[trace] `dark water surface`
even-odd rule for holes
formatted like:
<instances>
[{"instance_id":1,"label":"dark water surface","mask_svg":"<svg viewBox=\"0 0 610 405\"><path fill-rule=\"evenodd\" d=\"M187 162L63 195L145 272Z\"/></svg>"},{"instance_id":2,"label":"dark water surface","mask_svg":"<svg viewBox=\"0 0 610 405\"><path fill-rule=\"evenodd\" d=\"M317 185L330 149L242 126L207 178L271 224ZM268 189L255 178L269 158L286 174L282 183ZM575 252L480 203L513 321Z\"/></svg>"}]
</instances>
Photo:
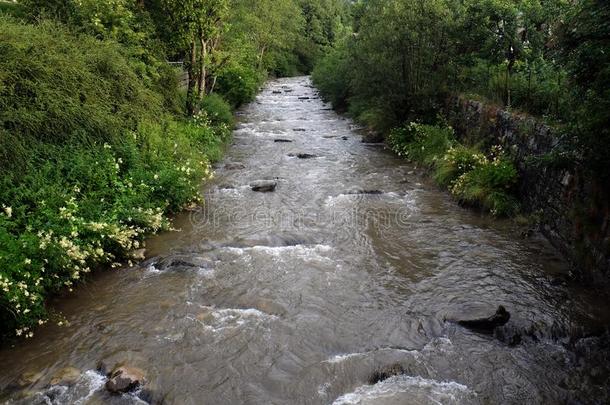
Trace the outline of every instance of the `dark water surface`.
<instances>
[{"instance_id":1,"label":"dark water surface","mask_svg":"<svg viewBox=\"0 0 610 405\"><path fill-rule=\"evenodd\" d=\"M123 361L145 371L151 391L145 398L170 404L487 404L603 403L608 400L608 339L600 333L608 322L608 300L591 290L565 281L566 265L541 239L523 239L510 222L497 221L461 208L406 163L378 146L364 145L350 121L337 115L319 100L307 77L271 81L253 103L242 111L232 146L213 183L205 187L206 209L177 217L176 226L183 231L163 234L148 242L148 260L135 268L103 272L56 305L69 321L69 327L44 326L32 340L0 352L0 401L57 404L145 403L135 394L111 396L102 388L106 378L95 370L99 360L111 365ZM450 320L488 316L501 304L513 315L493 336L481 335L458 326ZM82 374L74 386L49 386L52 376L66 367L76 367ZM399 365L405 373L374 384L368 382L377 369ZM278 185L274 193L251 192L250 181L276 178ZM32 384L17 391L17 382L26 373ZM316 155L308 160L288 155L301 153Z\"/></svg>"}]
</instances>

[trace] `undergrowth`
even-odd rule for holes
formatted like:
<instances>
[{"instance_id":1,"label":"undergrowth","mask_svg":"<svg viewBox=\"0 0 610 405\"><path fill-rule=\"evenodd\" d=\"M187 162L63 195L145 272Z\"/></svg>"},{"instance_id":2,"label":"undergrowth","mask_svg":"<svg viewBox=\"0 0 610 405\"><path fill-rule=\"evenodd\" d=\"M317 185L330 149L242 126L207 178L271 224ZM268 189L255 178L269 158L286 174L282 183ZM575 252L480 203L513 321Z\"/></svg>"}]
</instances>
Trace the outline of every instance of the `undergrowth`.
<instances>
[{"instance_id":1,"label":"undergrowth","mask_svg":"<svg viewBox=\"0 0 610 405\"><path fill-rule=\"evenodd\" d=\"M55 24L26 25L0 16L0 338L31 337L35 326L50 321L45 302L48 297L64 289L70 289L98 266L128 264L136 249L142 248L145 236L168 228L168 215L200 200L200 182L212 176L210 162L220 159L233 122L230 106L218 96L206 97L199 115L188 119L174 113L178 95L175 72L166 65L149 65L143 70L141 61L131 59L128 50L115 43L72 33Z\"/></svg>"},{"instance_id":2,"label":"undergrowth","mask_svg":"<svg viewBox=\"0 0 610 405\"><path fill-rule=\"evenodd\" d=\"M455 138L453 129L446 125L426 125L412 122L403 127L392 129L387 139L390 146L398 155L429 167L433 172L434 178L439 185L449 190L460 203L481 208L495 216L510 216L516 214L519 208L518 202L514 195L514 189L519 175L514 165L499 146L495 146L487 155L475 149L459 144Z\"/></svg>"}]
</instances>

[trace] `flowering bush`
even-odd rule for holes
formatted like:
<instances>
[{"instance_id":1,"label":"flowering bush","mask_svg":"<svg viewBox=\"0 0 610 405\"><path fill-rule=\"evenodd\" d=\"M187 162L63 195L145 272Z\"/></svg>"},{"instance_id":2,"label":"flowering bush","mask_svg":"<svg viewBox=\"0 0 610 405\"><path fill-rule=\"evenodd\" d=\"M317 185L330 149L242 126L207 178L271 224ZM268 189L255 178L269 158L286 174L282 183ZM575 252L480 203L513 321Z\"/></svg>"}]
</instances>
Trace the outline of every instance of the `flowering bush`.
<instances>
[{"instance_id":1,"label":"flowering bush","mask_svg":"<svg viewBox=\"0 0 610 405\"><path fill-rule=\"evenodd\" d=\"M473 170L477 167L486 164L488 160L485 155L472 148L468 148L462 145L457 145L449 148L442 159L438 160L436 165L435 178L438 184L444 187L450 187L462 175Z\"/></svg>"},{"instance_id":2,"label":"flowering bush","mask_svg":"<svg viewBox=\"0 0 610 405\"><path fill-rule=\"evenodd\" d=\"M506 156L500 146L494 146L489 153L489 157L474 148L469 148L459 144L454 138L453 131L450 127L426 125L411 123L406 126L392 130L387 138L390 146L399 156L403 156L413 161L424 164L434 170L434 177L438 184L449 189L452 195L462 203L482 208L495 216L502 216L513 215L518 209L518 202L513 193L518 177L517 171L513 164Z\"/></svg>"},{"instance_id":3,"label":"flowering bush","mask_svg":"<svg viewBox=\"0 0 610 405\"><path fill-rule=\"evenodd\" d=\"M518 178L518 173L512 162L505 158L500 147L495 147L493 151L493 159L486 158L473 167L472 170L467 171L460 175L450 188L452 194L462 202L474 205L478 205L489 211L496 216L506 216L515 214L518 209L518 202L512 192Z\"/></svg>"},{"instance_id":4,"label":"flowering bush","mask_svg":"<svg viewBox=\"0 0 610 405\"><path fill-rule=\"evenodd\" d=\"M70 289L96 266L109 264L115 267L126 261L130 265L130 252L144 246L144 236L168 228L167 214L200 199L198 191L202 180L212 177L210 157L219 156L223 141L230 132L226 126L212 127L205 121L170 122L164 125L153 123L141 124L137 131L130 133L114 144L95 144L88 147L39 145L32 152L31 169L23 175L6 173L1 182L0 241L0 321L3 333L31 337L33 326L46 322L48 318L44 303L45 297L64 288Z\"/></svg>"}]
</instances>

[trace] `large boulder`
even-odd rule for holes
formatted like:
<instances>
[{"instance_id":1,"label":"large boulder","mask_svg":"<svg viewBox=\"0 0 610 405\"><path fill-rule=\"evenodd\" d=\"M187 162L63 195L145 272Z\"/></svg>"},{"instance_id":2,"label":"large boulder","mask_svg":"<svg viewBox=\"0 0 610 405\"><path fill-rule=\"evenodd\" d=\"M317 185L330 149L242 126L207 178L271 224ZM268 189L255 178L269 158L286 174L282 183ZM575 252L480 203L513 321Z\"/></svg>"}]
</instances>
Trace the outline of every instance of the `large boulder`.
<instances>
[{"instance_id":1,"label":"large boulder","mask_svg":"<svg viewBox=\"0 0 610 405\"><path fill-rule=\"evenodd\" d=\"M105 385L107 390L112 393L122 393L134 390L145 383L145 375L143 371L135 367L123 366L117 366L111 373L108 380Z\"/></svg>"},{"instance_id":2,"label":"large boulder","mask_svg":"<svg viewBox=\"0 0 610 405\"><path fill-rule=\"evenodd\" d=\"M259 192L274 192L277 186L277 182L273 180L259 180L251 183L250 186L252 190L252 191Z\"/></svg>"}]
</instances>

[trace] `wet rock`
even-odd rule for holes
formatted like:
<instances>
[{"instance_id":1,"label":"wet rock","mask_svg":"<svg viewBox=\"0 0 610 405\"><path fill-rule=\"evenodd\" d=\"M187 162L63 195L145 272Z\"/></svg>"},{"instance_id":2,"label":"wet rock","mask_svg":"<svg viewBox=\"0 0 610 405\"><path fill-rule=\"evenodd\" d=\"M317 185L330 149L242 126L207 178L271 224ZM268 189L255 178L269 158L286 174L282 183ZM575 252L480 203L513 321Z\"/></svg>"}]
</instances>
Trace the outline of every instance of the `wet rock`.
<instances>
[{"instance_id":1,"label":"wet rock","mask_svg":"<svg viewBox=\"0 0 610 405\"><path fill-rule=\"evenodd\" d=\"M143 371L137 368L126 366L119 366L114 369L110 375L108 380L105 385L107 390L112 393L124 393L135 389L145 383L145 376Z\"/></svg>"},{"instance_id":2,"label":"wet rock","mask_svg":"<svg viewBox=\"0 0 610 405\"><path fill-rule=\"evenodd\" d=\"M139 391L138 396L139 399L151 405L163 404L166 396L156 390L148 388L144 388Z\"/></svg>"},{"instance_id":3,"label":"wet rock","mask_svg":"<svg viewBox=\"0 0 610 405\"><path fill-rule=\"evenodd\" d=\"M285 89L284 92L286 93L290 93L294 91L291 89Z\"/></svg>"},{"instance_id":4,"label":"wet rock","mask_svg":"<svg viewBox=\"0 0 610 405\"><path fill-rule=\"evenodd\" d=\"M292 143L293 141L294 140L287 139L277 138L279 139L274 139L274 142L277 143Z\"/></svg>"},{"instance_id":5,"label":"wet rock","mask_svg":"<svg viewBox=\"0 0 610 405\"><path fill-rule=\"evenodd\" d=\"M353 194L372 195L379 195L384 194L384 192L380 190L374 189L366 189L364 190L358 190L347 193L349 194Z\"/></svg>"},{"instance_id":6,"label":"wet rock","mask_svg":"<svg viewBox=\"0 0 610 405\"><path fill-rule=\"evenodd\" d=\"M34 384L41 379L43 373L39 372L28 371L21 374L14 384L15 388L19 388L20 389L28 387Z\"/></svg>"},{"instance_id":7,"label":"wet rock","mask_svg":"<svg viewBox=\"0 0 610 405\"><path fill-rule=\"evenodd\" d=\"M302 96L297 98L300 100L308 100L311 98L306 96Z\"/></svg>"},{"instance_id":8,"label":"wet rock","mask_svg":"<svg viewBox=\"0 0 610 405\"><path fill-rule=\"evenodd\" d=\"M241 170L246 168L246 167L243 163L235 162L233 163L228 163L224 165L224 168L227 170Z\"/></svg>"},{"instance_id":9,"label":"wet rock","mask_svg":"<svg viewBox=\"0 0 610 405\"><path fill-rule=\"evenodd\" d=\"M405 372L404 368L399 364L394 364L392 365L386 366L375 371L369 378L369 384L375 384L397 375L404 374Z\"/></svg>"},{"instance_id":10,"label":"wet rock","mask_svg":"<svg viewBox=\"0 0 610 405\"><path fill-rule=\"evenodd\" d=\"M293 131L296 132L304 132L307 130L304 128L294 128Z\"/></svg>"},{"instance_id":11,"label":"wet rock","mask_svg":"<svg viewBox=\"0 0 610 405\"><path fill-rule=\"evenodd\" d=\"M60 370L56 373L54 375L50 381L50 385L60 385L69 386L73 385L77 382L81 375L81 371L74 367L65 367Z\"/></svg>"},{"instance_id":12,"label":"wet rock","mask_svg":"<svg viewBox=\"0 0 610 405\"><path fill-rule=\"evenodd\" d=\"M272 94L282 94L282 91L278 90L274 90L273 92L272 90Z\"/></svg>"},{"instance_id":13,"label":"wet rock","mask_svg":"<svg viewBox=\"0 0 610 405\"><path fill-rule=\"evenodd\" d=\"M325 139L330 139L337 138L337 136L335 135L325 135L321 137Z\"/></svg>"},{"instance_id":14,"label":"wet rock","mask_svg":"<svg viewBox=\"0 0 610 405\"><path fill-rule=\"evenodd\" d=\"M220 190L224 190L235 189L235 186L228 184L222 184L217 186L217 188Z\"/></svg>"},{"instance_id":15,"label":"wet rock","mask_svg":"<svg viewBox=\"0 0 610 405\"><path fill-rule=\"evenodd\" d=\"M250 186L252 190L252 191L259 192L274 192L277 186L277 182L273 180L260 180L251 183Z\"/></svg>"},{"instance_id":16,"label":"wet rock","mask_svg":"<svg viewBox=\"0 0 610 405\"><path fill-rule=\"evenodd\" d=\"M495 314L486 318L475 319L471 320L461 320L457 321L457 324L464 327L472 330L476 332L487 334L493 334L495 328L504 325L508 322L510 318L510 314L504 307L500 305L497 310Z\"/></svg>"},{"instance_id":17,"label":"wet rock","mask_svg":"<svg viewBox=\"0 0 610 405\"><path fill-rule=\"evenodd\" d=\"M343 140L347 140L350 139L346 136L342 136L341 140L342 139Z\"/></svg>"},{"instance_id":18,"label":"wet rock","mask_svg":"<svg viewBox=\"0 0 610 405\"><path fill-rule=\"evenodd\" d=\"M313 154L304 153L300 153L294 154L292 153L287 156L292 157L296 157L300 159L307 159L316 158L317 156Z\"/></svg>"}]
</instances>

